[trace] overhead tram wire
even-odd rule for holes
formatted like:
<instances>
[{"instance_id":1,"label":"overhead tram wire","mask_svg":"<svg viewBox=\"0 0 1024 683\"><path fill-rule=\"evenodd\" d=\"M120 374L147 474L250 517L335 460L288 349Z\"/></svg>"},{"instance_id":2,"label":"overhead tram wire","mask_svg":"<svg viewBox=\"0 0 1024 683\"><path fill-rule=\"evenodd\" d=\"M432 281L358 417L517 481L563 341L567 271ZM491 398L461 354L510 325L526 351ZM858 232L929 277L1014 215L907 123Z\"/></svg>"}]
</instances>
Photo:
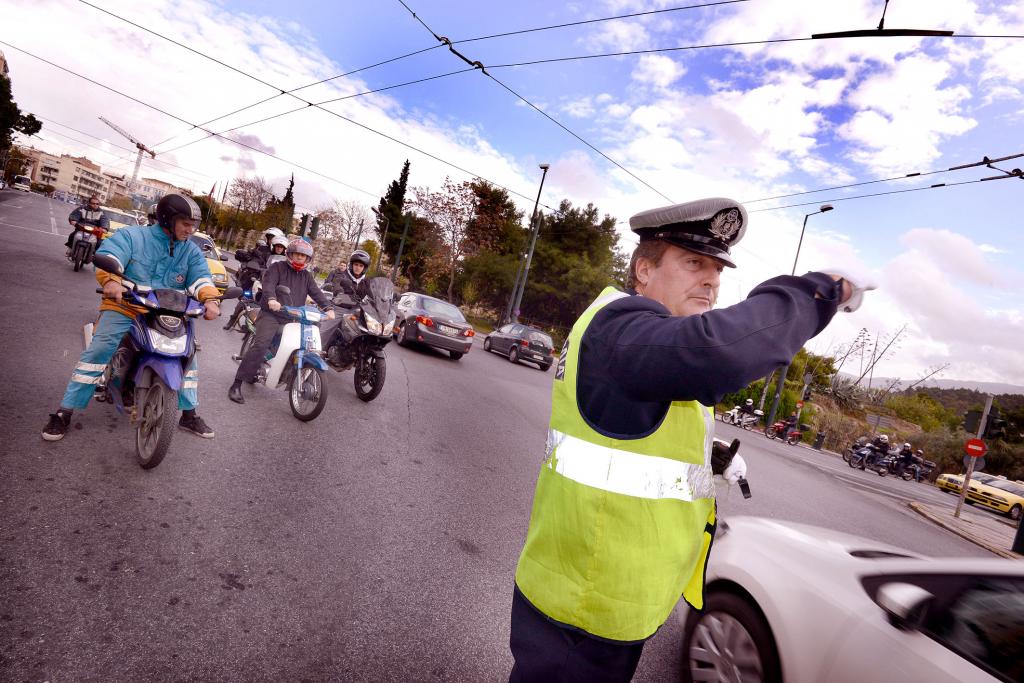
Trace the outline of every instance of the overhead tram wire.
<instances>
[{"instance_id":1,"label":"overhead tram wire","mask_svg":"<svg viewBox=\"0 0 1024 683\"><path fill-rule=\"evenodd\" d=\"M190 121L100 82L69 69L5 41L0 40L1 44L95 85L139 104L187 125L198 127ZM230 137L221 137L226 141L272 158L294 167L370 196L376 197L380 195L357 187L333 177L306 167Z\"/></svg>"},{"instance_id":2,"label":"overhead tram wire","mask_svg":"<svg viewBox=\"0 0 1024 683\"><path fill-rule=\"evenodd\" d=\"M292 94L290 96L331 115L374 134L389 140L461 172L471 177L479 178L524 199L532 201L533 197L491 180L481 174L473 172L445 159L341 114ZM248 73L152 30L90 3L85 0L78 1L100 10L109 15L223 66L239 74L279 91L283 95L289 95L289 92ZM153 107L156 110L191 126L202 130L207 133L214 132ZM347 184L301 166L294 164L298 168L330 179L347 186ZM266 153L231 138L224 137L224 139L262 153ZM378 195L358 188L352 188L374 196ZM139 99L128 97L134 101L144 104ZM91 79L85 79L98 85L103 85ZM11 46L26 54L31 54L24 50ZM102 86L120 94L124 94L106 86ZM53 63L38 57L37 58L52 65ZM554 207L543 205L550 210ZM75 72L59 67L71 73ZM11 44L0 41L0 44Z\"/></svg>"},{"instance_id":3,"label":"overhead tram wire","mask_svg":"<svg viewBox=\"0 0 1024 683\"><path fill-rule=\"evenodd\" d=\"M472 68L466 68L441 74L365 91L318 102L313 104L316 106L354 98L388 90L438 79L475 70ZM222 134L244 128L308 109L307 105L275 114L255 121L242 124L218 132ZM206 136L160 152L166 154L203 141L215 135L209 134Z\"/></svg>"},{"instance_id":4,"label":"overhead tram wire","mask_svg":"<svg viewBox=\"0 0 1024 683\"><path fill-rule=\"evenodd\" d=\"M760 202L818 193L822 192L849 188L921 177L960 170L967 168L981 166L1016 158L1024 157L1024 152L994 159L982 158L984 160L963 165L923 172L914 172L899 176L827 187L750 200L743 200L742 203L746 205Z\"/></svg>"},{"instance_id":5,"label":"overhead tram wire","mask_svg":"<svg viewBox=\"0 0 1024 683\"><path fill-rule=\"evenodd\" d=\"M747 2L751 0L720 0L715 2L659 9L578 21L531 28L450 41L454 44L460 44L543 31L598 23L615 20L667 13L691 9L696 9Z\"/></svg>"},{"instance_id":6,"label":"overhead tram wire","mask_svg":"<svg viewBox=\"0 0 1024 683\"><path fill-rule=\"evenodd\" d=\"M818 200L813 201L759 209L748 210L748 213L755 213L773 211L791 208L802 207L825 203L847 201L889 195L915 192L981 183L990 180L1017 177L1010 175L999 177L985 178L949 183L939 183L923 187L909 188L857 195L846 197L841 197Z\"/></svg>"},{"instance_id":7,"label":"overhead tram wire","mask_svg":"<svg viewBox=\"0 0 1024 683\"><path fill-rule=\"evenodd\" d=\"M60 122L48 117L36 114L37 117L53 124L72 131L76 133L102 141L115 148L136 154L136 150L125 147L106 138L89 133ZM147 163L160 163L192 173L197 174L203 178L208 179L216 179L215 176L208 175L197 170L184 167L169 161L154 158L147 161ZM92 145L76 139L77 142L106 152L96 145ZM51 130L51 132L73 139L65 134ZM189 177L179 174L171 174L181 177Z\"/></svg>"},{"instance_id":8,"label":"overhead tram wire","mask_svg":"<svg viewBox=\"0 0 1024 683\"><path fill-rule=\"evenodd\" d=\"M450 52L471 66L480 70L482 74L490 78L500 86L549 120L557 125L572 136L631 177L670 203L676 203L673 199L627 168L571 129L543 110L505 83L487 71L487 67L480 62L471 60L455 49L450 40L437 34L406 4L405 0L397 0L401 5L441 43L447 46Z\"/></svg>"}]
</instances>

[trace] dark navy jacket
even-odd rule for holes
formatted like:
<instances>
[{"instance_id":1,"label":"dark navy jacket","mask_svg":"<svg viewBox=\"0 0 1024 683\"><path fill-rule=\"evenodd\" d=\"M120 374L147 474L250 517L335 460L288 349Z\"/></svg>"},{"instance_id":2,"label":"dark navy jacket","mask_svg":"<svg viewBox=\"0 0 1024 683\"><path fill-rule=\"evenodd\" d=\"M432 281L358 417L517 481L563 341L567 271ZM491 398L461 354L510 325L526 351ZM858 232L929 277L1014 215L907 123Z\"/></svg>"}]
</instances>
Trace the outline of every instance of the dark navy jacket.
<instances>
[{"instance_id":1,"label":"dark navy jacket","mask_svg":"<svg viewBox=\"0 0 1024 683\"><path fill-rule=\"evenodd\" d=\"M840 285L824 273L809 273L801 277L779 276L757 286L743 302L695 316L672 316L660 302L635 294L614 301L598 311L582 338L576 396L582 416L599 432L612 438L636 438L652 433L660 424L673 400L695 400L713 407L726 393L738 390L791 360L807 340L818 334L835 315L841 296Z\"/></svg>"}]
</instances>

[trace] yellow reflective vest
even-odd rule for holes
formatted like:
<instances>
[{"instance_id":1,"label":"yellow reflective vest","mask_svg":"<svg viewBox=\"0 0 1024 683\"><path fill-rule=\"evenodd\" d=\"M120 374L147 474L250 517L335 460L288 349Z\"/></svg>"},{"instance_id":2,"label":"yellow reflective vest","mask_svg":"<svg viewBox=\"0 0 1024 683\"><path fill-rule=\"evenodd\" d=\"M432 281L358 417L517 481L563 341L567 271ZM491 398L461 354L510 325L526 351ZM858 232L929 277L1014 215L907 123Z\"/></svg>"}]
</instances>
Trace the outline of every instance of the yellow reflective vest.
<instances>
[{"instance_id":1,"label":"yellow reflective vest","mask_svg":"<svg viewBox=\"0 0 1024 683\"><path fill-rule=\"evenodd\" d=\"M552 392L552 410L544 462L539 474L526 541L516 571L516 584L530 603L550 618L608 640L637 641L648 638L665 622L681 595L695 608L703 608L704 569L714 532L715 507L710 455L713 433L713 412L695 401L673 401L657 430L645 437L625 440L606 437L592 428L578 410L576 393L581 339L599 309L627 294L607 287L575 323L563 349Z\"/></svg>"}]
</instances>

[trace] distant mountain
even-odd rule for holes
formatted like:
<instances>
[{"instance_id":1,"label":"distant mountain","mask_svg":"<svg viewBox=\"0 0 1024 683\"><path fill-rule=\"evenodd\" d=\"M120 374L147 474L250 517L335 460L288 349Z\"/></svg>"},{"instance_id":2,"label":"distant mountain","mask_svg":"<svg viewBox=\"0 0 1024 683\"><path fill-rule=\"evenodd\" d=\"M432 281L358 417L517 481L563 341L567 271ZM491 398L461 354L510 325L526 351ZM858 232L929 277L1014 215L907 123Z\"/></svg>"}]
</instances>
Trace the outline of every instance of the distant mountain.
<instances>
[{"instance_id":1,"label":"distant mountain","mask_svg":"<svg viewBox=\"0 0 1024 683\"><path fill-rule=\"evenodd\" d=\"M982 382L966 380L946 379L929 379L914 387L931 387L945 389L967 389L995 395L1011 394L1018 395L1024 395L1024 386L995 382ZM888 387L894 378L874 377L871 383L872 387ZM914 382L916 378L909 378L902 381L897 390L907 386ZM858 376L840 372L841 375L856 379ZM866 377L863 384L867 385Z\"/></svg>"}]
</instances>

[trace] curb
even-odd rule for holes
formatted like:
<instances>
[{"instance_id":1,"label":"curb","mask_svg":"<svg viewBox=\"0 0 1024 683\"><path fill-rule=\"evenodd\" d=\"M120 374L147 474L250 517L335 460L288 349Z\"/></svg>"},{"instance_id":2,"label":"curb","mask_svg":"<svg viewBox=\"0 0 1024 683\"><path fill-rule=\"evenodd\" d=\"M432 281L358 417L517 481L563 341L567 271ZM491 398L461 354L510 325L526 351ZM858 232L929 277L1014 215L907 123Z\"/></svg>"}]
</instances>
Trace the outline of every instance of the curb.
<instances>
[{"instance_id":1,"label":"curb","mask_svg":"<svg viewBox=\"0 0 1024 683\"><path fill-rule=\"evenodd\" d=\"M912 501L907 503L910 508L925 518L939 526L995 554L1005 558L1019 560L1024 559L1024 557L1007 549L997 547L975 538L922 508L917 502Z\"/></svg>"}]
</instances>

